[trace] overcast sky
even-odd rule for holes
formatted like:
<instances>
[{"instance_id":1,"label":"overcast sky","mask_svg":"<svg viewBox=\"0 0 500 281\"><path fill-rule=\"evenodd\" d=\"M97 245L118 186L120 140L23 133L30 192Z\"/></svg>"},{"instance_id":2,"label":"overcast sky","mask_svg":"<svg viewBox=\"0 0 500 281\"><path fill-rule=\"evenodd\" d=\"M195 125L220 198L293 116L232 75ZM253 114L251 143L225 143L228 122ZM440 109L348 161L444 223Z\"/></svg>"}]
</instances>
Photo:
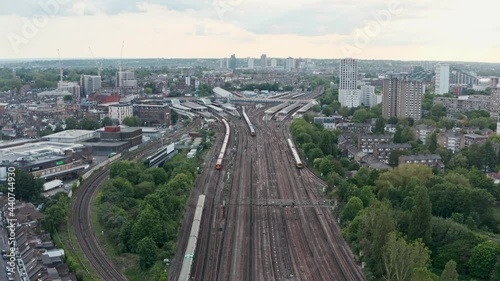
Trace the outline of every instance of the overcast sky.
<instances>
[{"instance_id":1,"label":"overcast sky","mask_svg":"<svg viewBox=\"0 0 500 281\"><path fill-rule=\"evenodd\" d=\"M90 58L89 45L97 57L118 58L124 41L123 58L213 58L228 57L234 53L237 58L258 57L264 53L271 57L332 58L350 57L369 59L466 61L500 62L500 21L496 20L500 13L500 2L488 0L291 0L106 0L1 0L0 5L0 59L29 58L56 58L58 48L62 58Z\"/></svg>"}]
</instances>

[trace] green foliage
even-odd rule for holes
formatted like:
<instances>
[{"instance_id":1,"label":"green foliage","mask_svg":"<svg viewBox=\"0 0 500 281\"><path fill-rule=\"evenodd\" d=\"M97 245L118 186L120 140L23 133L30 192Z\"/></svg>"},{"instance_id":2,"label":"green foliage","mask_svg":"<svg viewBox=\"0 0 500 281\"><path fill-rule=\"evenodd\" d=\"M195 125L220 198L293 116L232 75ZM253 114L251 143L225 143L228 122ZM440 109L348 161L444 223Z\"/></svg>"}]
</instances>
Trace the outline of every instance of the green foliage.
<instances>
[{"instance_id":1,"label":"green foliage","mask_svg":"<svg viewBox=\"0 0 500 281\"><path fill-rule=\"evenodd\" d=\"M349 221L353 220L356 216L363 208L363 201L359 198L355 196L351 197L346 205L343 209L341 216L342 219L345 220Z\"/></svg>"},{"instance_id":2,"label":"green foliage","mask_svg":"<svg viewBox=\"0 0 500 281\"><path fill-rule=\"evenodd\" d=\"M112 122L111 118L106 116L107 117L104 117L101 121L101 123L102 127L109 126L113 125L112 124Z\"/></svg>"},{"instance_id":3,"label":"green foliage","mask_svg":"<svg viewBox=\"0 0 500 281\"><path fill-rule=\"evenodd\" d=\"M458 281L458 273L456 269L457 264L456 263L455 261L451 260L447 262L441 276L439 280L442 281Z\"/></svg>"},{"instance_id":4,"label":"green foliage","mask_svg":"<svg viewBox=\"0 0 500 281\"><path fill-rule=\"evenodd\" d=\"M465 226L461 224L454 222L450 219L446 219L435 217L433 217L431 221L432 235L432 241L429 245L432 251L432 255L433 265L438 268L444 268L446 264L449 260L454 260L457 264L457 270L462 274L467 274L467 260L471 257L473 248L480 243L484 241L482 237L472 231Z\"/></svg>"},{"instance_id":5,"label":"green foliage","mask_svg":"<svg viewBox=\"0 0 500 281\"><path fill-rule=\"evenodd\" d=\"M395 223L392 215L391 208L388 202L377 202L365 209L359 214L360 218L360 224L357 233L358 239L357 244L361 247L366 257L367 262L375 276L382 276L384 273L383 249L387 242L389 233L395 230Z\"/></svg>"},{"instance_id":6,"label":"green foliage","mask_svg":"<svg viewBox=\"0 0 500 281\"><path fill-rule=\"evenodd\" d=\"M496 242L490 240L482 243L476 246L472 251L472 255L468 263L471 276L480 278L485 279L491 276L494 268L497 261L497 257L500 256L500 244Z\"/></svg>"},{"instance_id":7,"label":"green foliage","mask_svg":"<svg viewBox=\"0 0 500 281\"><path fill-rule=\"evenodd\" d=\"M51 233L54 233L58 228L60 226L67 222L68 218L69 210L70 206L68 197L65 192L59 192L51 198L47 205L47 206L43 212L45 216L43 225L45 229Z\"/></svg>"},{"instance_id":8,"label":"green foliage","mask_svg":"<svg viewBox=\"0 0 500 281\"><path fill-rule=\"evenodd\" d=\"M129 161L119 161L112 164L110 168L110 180L103 185L99 205L99 221L104 228L106 234L111 240L118 251L124 253L139 253L141 269L144 270L151 267L158 259L171 258L175 252L175 243L182 216L197 172L196 159L186 159L181 153L172 159L166 162L163 168L148 168L141 164ZM158 272L153 279L163 275Z\"/></svg>"},{"instance_id":9,"label":"green foliage","mask_svg":"<svg viewBox=\"0 0 500 281\"><path fill-rule=\"evenodd\" d=\"M408 243L403 237L398 237L397 233L391 232L388 236L388 240L383 249L383 257L385 269L386 280L391 281L411 281L415 270L423 268L425 269L429 264L430 255L430 251L420 239Z\"/></svg>"},{"instance_id":10,"label":"green foliage","mask_svg":"<svg viewBox=\"0 0 500 281\"><path fill-rule=\"evenodd\" d=\"M24 171L20 169L16 168L14 174L16 175L13 177L14 181L10 181L4 184L3 188L1 189L6 195L9 191L8 188L12 186L8 184L11 182L15 189L16 199L22 201L37 203L40 201L43 188L44 180L38 178L34 178L32 174Z\"/></svg>"},{"instance_id":11,"label":"green foliage","mask_svg":"<svg viewBox=\"0 0 500 281\"><path fill-rule=\"evenodd\" d=\"M374 130L374 134L384 134L385 132L385 119L382 117L378 117L380 118L377 118Z\"/></svg>"},{"instance_id":12,"label":"green foliage","mask_svg":"<svg viewBox=\"0 0 500 281\"><path fill-rule=\"evenodd\" d=\"M125 117L121 123L127 126L133 127L137 127L142 125L142 121L139 117L135 116L127 117Z\"/></svg>"},{"instance_id":13,"label":"green foliage","mask_svg":"<svg viewBox=\"0 0 500 281\"><path fill-rule=\"evenodd\" d=\"M420 238L427 244L431 241L431 221L432 215L431 213L432 209L427 190L427 188L423 187L417 187L415 191L416 195L415 201L415 205L412 211L411 216L409 228L409 238L413 240Z\"/></svg>"},{"instance_id":14,"label":"green foliage","mask_svg":"<svg viewBox=\"0 0 500 281\"><path fill-rule=\"evenodd\" d=\"M138 253L140 257L139 261L141 269L145 270L149 268L155 263L157 256L157 248L154 241L149 237L144 238L138 242Z\"/></svg>"}]
</instances>

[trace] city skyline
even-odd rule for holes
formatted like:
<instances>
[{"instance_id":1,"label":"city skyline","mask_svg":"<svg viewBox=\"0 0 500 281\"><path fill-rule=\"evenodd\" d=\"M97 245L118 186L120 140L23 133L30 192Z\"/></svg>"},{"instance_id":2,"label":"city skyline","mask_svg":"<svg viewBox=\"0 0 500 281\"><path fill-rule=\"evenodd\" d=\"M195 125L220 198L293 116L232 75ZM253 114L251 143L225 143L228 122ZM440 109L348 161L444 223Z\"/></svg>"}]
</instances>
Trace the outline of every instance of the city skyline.
<instances>
[{"instance_id":1,"label":"city skyline","mask_svg":"<svg viewBox=\"0 0 500 281\"><path fill-rule=\"evenodd\" d=\"M292 3L280 0L271 3L260 0L227 0L174 2L170 1L86 1L44 0L37 2L23 0L0 4L0 31L5 43L0 46L0 59L57 59L57 49L61 50L61 58L91 58L88 47L92 47L95 56L99 58L120 58L122 42L126 42L122 58L221 58L233 53L239 58L247 57L258 58L262 53L272 58L299 57L317 59L336 59L346 57L383 60L500 62L500 40L494 19L498 4L479 0L472 6L464 1L440 1L436 3L426 0L415 3L405 0L354 2L337 1L333 3L322 0L299 0ZM468 22L457 19L471 18Z\"/></svg>"}]
</instances>

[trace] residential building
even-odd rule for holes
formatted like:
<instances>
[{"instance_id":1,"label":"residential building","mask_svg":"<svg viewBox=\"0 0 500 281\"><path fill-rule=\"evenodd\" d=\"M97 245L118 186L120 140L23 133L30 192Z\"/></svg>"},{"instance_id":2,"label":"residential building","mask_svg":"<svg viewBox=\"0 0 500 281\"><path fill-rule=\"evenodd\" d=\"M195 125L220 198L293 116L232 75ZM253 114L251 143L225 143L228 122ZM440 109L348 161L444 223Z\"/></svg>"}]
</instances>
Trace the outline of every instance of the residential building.
<instances>
[{"instance_id":1,"label":"residential building","mask_svg":"<svg viewBox=\"0 0 500 281\"><path fill-rule=\"evenodd\" d=\"M82 97L87 97L92 94L96 92L98 90L102 88L101 82L101 76L89 75L81 75L80 81L81 93Z\"/></svg>"},{"instance_id":2,"label":"residential building","mask_svg":"<svg viewBox=\"0 0 500 281\"><path fill-rule=\"evenodd\" d=\"M58 84L58 88L57 90L61 92L65 91L70 93L73 98L73 100L78 102L80 100L81 90L80 86L78 83L74 82L59 81Z\"/></svg>"},{"instance_id":3,"label":"residential building","mask_svg":"<svg viewBox=\"0 0 500 281\"><path fill-rule=\"evenodd\" d=\"M392 143L393 137L392 135L359 135L358 140L358 148L362 150L363 152L371 154L373 153L373 149L374 145L384 143Z\"/></svg>"},{"instance_id":4,"label":"residential building","mask_svg":"<svg viewBox=\"0 0 500 281\"><path fill-rule=\"evenodd\" d=\"M361 90L339 90L339 96L338 100L342 107L354 108L357 107L361 105L360 100L361 94Z\"/></svg>"},{"instance_id":5,"label":"residential building","mask_svg":"<svg viewBox=\"0 0 500 281\"><path fill-rule=\"evenodd\" d=\"M442 104L446 108L448 113L454 113L471 111L476 110L484 110L489 112L491 117L496 118L500 117L500 88L493 88L491 96L484 95L480 95L460 96L457 98L452 98L438 97L434 98L433 103L436 104Z\"/></svg>"},{"instance_id":6,"label":"residential building","mask_svg":"<svg viewBox=\"0 0 500 281\"><path fill-rule=\"evenodd\" d=\"M340 80L339 83L339 101L341 106L345 106L350 108L354 107L358 107L360 105L361 91L357 89L358 81L358 63L356 59L350 58L345 58L340 60L339 75Z\"/></svg>"},{"instance_id":7,"label":"residential building","mask_svg":"<svg viewBox=\"0 0 500 281\"><path fill-rule=\"evenodd\" d=\"M488 139L488 136L486 135L480 135L473 133L471 134L465 134L463 138L464 142L464 147L468 147L474 144L480 144Z\"/></svg>"},{"instance_id":8,"label":"residential building","mask_svg":"<svg viewBox=\"0 0 500 281\"><path fill-rule=\"evenodd\" d=\"M274 57L272 60L271 58L271 67L275 68L276 66L277 68L277 61Z\"/></svg>"},{"instance_id":9,"label":"residential building","mask_svg":"<svg viewBox=\"0 0 500 281\"><path fill-rule=\"evenodd\" d=\"M415 134L416 138L422 142L424 144L425 144L427 139L431 134L435 132L436 128L435 127L423 124L421 124L416 126L415 127Z\"/></svg>"},{"instance_id":10,"label":"residential building","mask_svg":"<svg viewBox=\"0 0 500 281\"><path fill-rule=\"evenodd\" d=\"M285 71L289 72L293 69L295 68L294 65L294 59L292 57L288 57L285 61Z\"/></svg>"},{"instance_id":11,"label":"residential building","mask_svg":"<svg viewBox=\"0 0 500 281\"><path fill-rule=\"evenodd\" d=\"M236 58L234 53L232 56L231 54L230 63L230 69L234 71L236 70Z\"/></svg>"},{"instance_id":12,"label":"residential building","mask_svg":"<svg viewBox=\"0 0 500 281\"><path fill-rule=\"evenodd\" d=\"M377 105L378 103L377 99L377 95L375 93L375 87L370 85L363 85L365 86L361 86L360 103L368 107L373 107Z\"/></svg>"},{"instance_id":13,"label":"residential building","mask_svg":"<svg viewBox=\"0 0 500 281\"><path fill-rule=\"evenodd\" d=\"M116 86L119 87L128 87L137 88L137 81L135 78L135 73L132 71L118 71L116 74Z\"/></svg>"},{"instance_id":14,"label":"residential building","mask_svg":"<svg viewBox=\"0 0 500 281\"><path fill-rule=\"evenodd\" d=\"M248 69L253 69L254 67L254 60L253 58L249 58L247 59L248 63Z\"/></svg>"},{"instance_id":15,"label":"residential building","mask_svg":"<svg viewBox=\"0 0 500 281\"><path fill-rule=\"evenodd\" d=\"M421 119L422 113L422 101L425 90L423 83L421 81L409 80L407 76L403 74L399 74L393 75L383 81L383 115L385 118L396 117L408 117L412 118L416 121Z\"/></svg>"},{"instance_id":16,"label":"residential building","mask_svg":"<svg viewBox=\"0 0 500 281\"><path fill-rule=\"evenodd\" d=\"M342 117L340 116L332 116L330 117L314 117L314 123L319 123L324 125L322 126L326 129L332 130L336 129L336 125L342 122Z\"/></svg>"},{"instance_id":17,"label":"residential building","mask_svg":"<svg viewBox=\"0 0 500 281\"><path fill-rule=\"evenodd\" d=\"M454 130L450 130L448 131L444 131L439 134L438 139L438 144L448 150L449 150L453 153L459 152L462 147L462 143L463 135Z\"/></svg>"},{"instance_id":18,"label":"residential building","mask_svg":"<svg viewBox=\"0 0 500 281\"><path fill-rule=\"evenodd\" d=\"M129 104L113 104L108 107L109 109L109 113L108 111L109 117L113 120L117 120L120 125L126 117L132 117L133 115L133 106Z\"/></svg>"},{"instance_id":19,"label":"residential building","mask_svg":"<svg viewBox=\"0 0 500 281\"><path fill-rule=\"evenodd\" d=\"M435 94L437 94L441 95L449 92L450 69L450 64L437 64L435 70L436 75L435 78Z\"/></svg>"},{"instance_id":20,"label":"residential building","mask_svg":"<svg viewBox=\"0 0 500 281\"><path fill-rule=\"evenodd\" d=\"M159 125L170 126L171 124L171 110L169 106L165 104L134 104L133 107L133 115L139 117L143 122L147 122L148 126L161 126Z\"/></svg>"},{"instance_id":21,"label":"residential building","mask_svg":"<svg viewBox=\"0 0 500 281\"><path fill-rule=\"evenodd\" d=\"M444 165L442 161L441 156L437 154L420 154L418 155L403 155L399 157L399 165L406 164L413 164L427 166L427 167L439 169L440 171L444 170Z\"/></svg>"},{"instance_id":22,"label":"residential building","mask_svg":"<svg viewBox=\"0 0 500 281\"><path fill-rule=\"evenodd\" d=\"M266 68L267 66L267 56L266 54L262 54L261 57L260 64L261 68Z\"/></svg>"},{"instance_id":23,"label":"residential building","mask_svg":"<svg viewBox=\"0 0 500 281\"><path fill-rule=\"evenodd\" d=\"M373 157L386 164L389 164L389 160L392 152L396 150L403 151L409 151L412 147L411 145L407 143L401 144L387 143L389 144L375 144L373 148Z\"/></svg>"}]
</instances>

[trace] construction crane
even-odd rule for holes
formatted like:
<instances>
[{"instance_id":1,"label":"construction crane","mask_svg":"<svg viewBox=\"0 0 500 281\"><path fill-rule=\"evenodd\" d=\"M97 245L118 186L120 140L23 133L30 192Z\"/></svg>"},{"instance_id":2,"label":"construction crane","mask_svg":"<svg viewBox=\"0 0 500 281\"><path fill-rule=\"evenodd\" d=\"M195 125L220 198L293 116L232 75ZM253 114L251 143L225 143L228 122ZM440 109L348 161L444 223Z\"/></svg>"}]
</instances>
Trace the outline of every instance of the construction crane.
<instances>
[{"instance_id":1,"label":"construction crane","mask_svg":"<svg viewBox=\"0 0 500 281\"><path fill-rule=\"evenodd\" d=\"M92 50L90 46L89 45L89 50L91 54L93 59L94 59L98 73L96 74L99 76L101 76L101 72L103 69L103 65L102 61L98 61L95 57Z\"/></svg>"},{"instance_id":2,"label":"construction crane","mask_svg":"<svg viewBox=\"0 0 500 281\"><path fill-rule=\"evenodd\" d=\"M61 60L60 55L60 51L58 48L58 57L60 69L60 82L63 82L63 69Z\"/></svg>"}]
</instances>

